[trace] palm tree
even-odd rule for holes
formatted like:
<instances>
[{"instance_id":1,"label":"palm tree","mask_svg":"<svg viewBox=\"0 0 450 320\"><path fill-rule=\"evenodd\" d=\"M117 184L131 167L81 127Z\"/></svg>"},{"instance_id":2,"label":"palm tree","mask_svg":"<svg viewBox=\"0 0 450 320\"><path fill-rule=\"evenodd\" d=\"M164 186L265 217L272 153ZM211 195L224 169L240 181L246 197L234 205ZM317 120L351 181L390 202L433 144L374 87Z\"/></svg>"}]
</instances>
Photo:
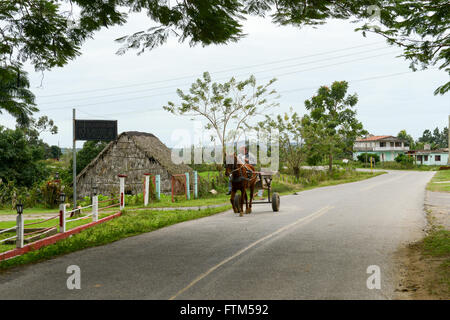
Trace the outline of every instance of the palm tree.
<instances>
[{"instance_id":1,"label":"palm tree","mask_svg":"<svg viewBox=\"0 0 450 320\"><path fill-rule=\"evenodd\" d=\"M32 113L38 111L38 109L35 105L35 95L28 89L30 85L27 77L27 73L21 69L21 64L16 64L14 65L7 65L0 66L0 114L2 114L2 110L4 110L14 117L20 126L27 126L30 122Z\"/></svg>"}]
</instances>

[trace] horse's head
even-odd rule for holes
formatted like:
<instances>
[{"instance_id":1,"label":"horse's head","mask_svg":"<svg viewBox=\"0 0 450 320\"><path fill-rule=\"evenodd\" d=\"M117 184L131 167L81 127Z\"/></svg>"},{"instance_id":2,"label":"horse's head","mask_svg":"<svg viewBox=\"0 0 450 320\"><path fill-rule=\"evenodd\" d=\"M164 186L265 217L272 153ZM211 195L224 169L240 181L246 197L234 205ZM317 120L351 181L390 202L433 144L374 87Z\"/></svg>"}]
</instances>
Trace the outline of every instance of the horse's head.
<instances>
[{"instance_id":1,"label":"horse's head","mask_svg":"<svg viewBox=\"0 0 450 320\"><path fill-rule=\"evenodd\" d=\"M236 154L227 154L226 157L224 165L225 169L225 174L228 176L236 169L237 165L237 159Z\"/></svg>"}]
</instances>

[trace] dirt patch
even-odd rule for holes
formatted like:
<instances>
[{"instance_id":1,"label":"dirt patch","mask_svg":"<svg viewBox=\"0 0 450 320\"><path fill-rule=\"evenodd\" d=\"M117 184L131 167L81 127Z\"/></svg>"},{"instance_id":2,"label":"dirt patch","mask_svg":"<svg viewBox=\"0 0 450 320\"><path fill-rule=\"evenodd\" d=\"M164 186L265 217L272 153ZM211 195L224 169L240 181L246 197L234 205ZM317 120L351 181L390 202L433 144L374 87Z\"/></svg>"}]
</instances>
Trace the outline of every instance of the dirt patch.
<instances>
[{"instance_id":1,"label":"dirt patch","mask_svg":"<svg viewBox=\"0 0 450 320\"><path fill-rule=\"evenodd\" d=\"M443 278L442 264L446 259L442 257L432 257L423 254L423 241L421 241L407 246L398 250L397 255L398 274L397 287L395 291L394 299L405 300L446 300L450 299L450 294Z\"/></svg>"},{"instance_id":2,"label":"dirt patch","mask_svg":"<svg viewBox=\"0 0 450 320\"><path fill-rule=\"evenodd\" d=\"M397 286L395 290L394 299L409 300L450 300L450 287L449 282L450 266L448 253L443 255L430 254L430 250L426 250L426 242L435 235L438 230L449 230L450 223L449 212L449 194L433 192L427 192L425 205L425 209L427 220L426 237L418 242L406 245L398 250L395 257L398 270Z\"/></svg>"}]
</instances>

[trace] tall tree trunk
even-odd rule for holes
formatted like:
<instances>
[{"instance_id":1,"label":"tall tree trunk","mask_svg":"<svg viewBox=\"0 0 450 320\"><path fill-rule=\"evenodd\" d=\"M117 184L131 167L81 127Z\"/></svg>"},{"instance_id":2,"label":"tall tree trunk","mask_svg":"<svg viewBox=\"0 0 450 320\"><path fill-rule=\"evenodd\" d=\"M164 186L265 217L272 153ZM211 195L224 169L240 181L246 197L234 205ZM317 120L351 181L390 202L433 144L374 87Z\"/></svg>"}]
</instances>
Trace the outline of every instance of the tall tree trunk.
<instances>
[{"instance_id":1,"label":"tall tree trunk","mask_svg":"<svg viewBox=\"0 0 450 320\"><path fill-rule=\"evenodd\" d=\"M329 171L330 173L332 172L333 156L331 152L329 155Z\"/></svg>"},{"instance_id":2,"label":"tall tree trunk","mask_svg":"<svg viewBox=\"0 0 450 320\"><path fill-rule=\"evenodd\" d=\"M300 173L300 171L299 167L293 167L293 172L297 180L298 181Z\"/></svg>"}]
</instances>

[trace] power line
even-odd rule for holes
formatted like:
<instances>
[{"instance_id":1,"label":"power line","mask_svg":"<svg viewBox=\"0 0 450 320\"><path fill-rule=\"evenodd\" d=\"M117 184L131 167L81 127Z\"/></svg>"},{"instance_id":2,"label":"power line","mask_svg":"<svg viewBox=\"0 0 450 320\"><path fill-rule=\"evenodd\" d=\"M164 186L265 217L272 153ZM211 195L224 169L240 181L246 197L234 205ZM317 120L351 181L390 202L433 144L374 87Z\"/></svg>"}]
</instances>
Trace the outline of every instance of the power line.
<instances>
[{"instance_id":1,"label":"power line","mask_svg":"<svg viewBox=\"0 0 450 320\"><path fill-rule=\"evenodd\" d=\"M366 78L350 80L346 82L353 83L362 82L393 77L408 74L412 74L417 72L421 72L429 70L434 70L432 69L428 69L426 70L422 70L414 72L414 71L395 73L384 75L375 76ZM140 114L155 111L164 111L161 107L157 108L143 109L129 110L124 112L120 112L107 114L103 114L103 116L121 115L134 113L139 112ZM317 90L320 85L312 87L306 87L281 91L276 93L288 93L301 91L312 90Z\"/></svg>"},{"instance_id":2,"label":"power line","mask_svg":"<svg viewBox=\"0 0 450 320\"><path fill-rule=\"evenodd\" d=\"M309 71L321 69L325 68L330 67L352 63L356 61L361 61L383 56L390 55L392 54L392 52L388 52L390 53L387 53L376 55L360 58L346 61L339 63L331 64L305 69L294 71L284 73L276 75L275 76L276 78L277 77L294 74ZM258 78L261 79L273 78L273 76L265 76L267 77Z\"/></svg>"},{"instance_id":3,"label":"power line","mask_svg":"<svg viewBox=\"0 0 450 320\"><path fill-rule=\"evenodd\" d=\"M414 71L403 72L384 75L376 76L360 79L346 81L349 83L355 83L368 81L380 79L393 77L408 74L412 74L417 72L421 72L431 70L435 70L435 68L430 68L430 69ZM319 89L317 88L321 85L313 87L307 87L295 89L285 90L276 93L288 93L302 91Z\"/></svg>"},{"instance_id":4,"label":"power line","mask_svg":"<svg viewBox=\"0 0 450 320\"><path fill-rule=\"evenodd\" d=\"M131 94L164 89L175 88L177 87L190 85L190 83L183 84L173 85L161 87L151 88L120 93L94 96L83 98L78 98L75 100L72 99L46 102L39 104L44 106L52 104L63 103L69 102L72 103L79 101L88 100L106 97L118 96L122 96L125 94ZM294 67L304 65L320 62L327 61L331 59L337 59L376 51L390 49L392 49L388 47L381 47L383 48L378 48L344 55L332 57L326 59L322 59L290 65L284 66L263 70L252 72L255 74ZM236 76L238 77L248 75L248 73L242 73ZM215 80L228 79L226 78L219 78Z\"/></svg>"},{"instance_id":5,"label":"power line","mask_svg":"<svg viewBox=\"0 0 450 320\"><path fill-rule=\"evenodd\" d=\"M274 61L270 61L265 63L257 64L246 66L241 66L228 69L210 72L212 74L221 73L251 68L267 65L275 64L284 62L289 61L301 59L334 53L353 49L357 48L366 47L378 44L384 43L384 41L362 45L349 47L330 51L296 57ZM194 77L198 77L200 75L195 75L184 76L155 81L141 83L137 83L128 85L121 86L109 87L97 89L77 91L57 94L40 96L37 98L43 98L59 96L70 95L102 91L125 88L133 87L151 84L161 83L179 80L190 79Z\"/></svg>"},{"instance_id":6,"label":"power line","mask_svg":"<svg viewBox=\"0 0 450 320\"><path fill-rule=\"evenodd\" d=\"M355 59L350 60L338 63L331 64L300 70L293 71L281 74L264 77L259 79L271 78L298 73L315 70L329 67L341 65L369 59L392 54L391 52L387 53L376 55ZM142 99L149 98L157 96L168 95L173 94L172 90L171 92L157 94L144 96L135 97L116 100L103 101L80 105L76 105L80 108L102 104L108 103L112 103L129 101ZM66 106L64 107L59 107L43 109L40 111L61 110L71 108L71 106ZM76 100L71 100L67 102L72 102L72 106Z\"/></svg>"}]
</instances>

